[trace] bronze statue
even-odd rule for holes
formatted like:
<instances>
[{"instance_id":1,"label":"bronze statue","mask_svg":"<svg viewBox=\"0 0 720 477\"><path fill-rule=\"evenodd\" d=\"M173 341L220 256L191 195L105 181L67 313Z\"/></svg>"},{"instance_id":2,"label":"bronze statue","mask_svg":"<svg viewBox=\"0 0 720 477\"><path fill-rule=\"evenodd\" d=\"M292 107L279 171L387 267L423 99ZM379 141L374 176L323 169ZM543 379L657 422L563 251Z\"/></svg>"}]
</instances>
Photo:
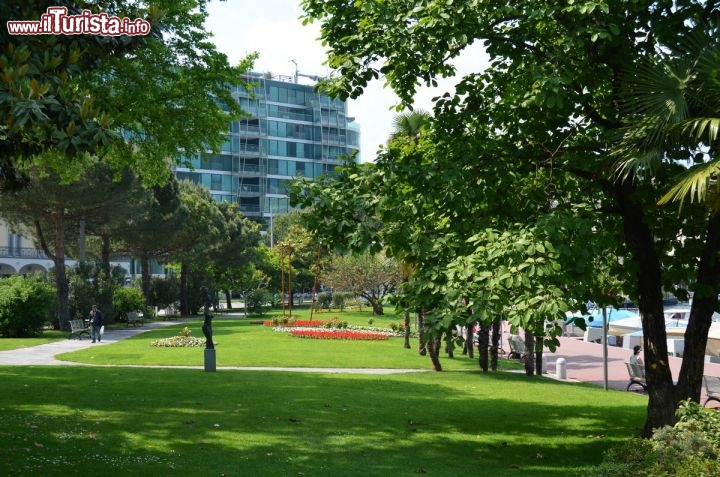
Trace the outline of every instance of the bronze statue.
<instances>
[{"instance_id":1,"label":"bronze statue","mask_svg":"<svg viewBox=\"0 0 720 477\"><path fill-rule=\"evenodd\" d=\"M207 287L203 286L201 290L203 294L204 306L204 323L202 326L202 331L206 338L206 349L214 349L214 343L212 339L212 315L210 311L210 307L212 302L212 298L209 291Z\"/></svg>"}]
</instances>

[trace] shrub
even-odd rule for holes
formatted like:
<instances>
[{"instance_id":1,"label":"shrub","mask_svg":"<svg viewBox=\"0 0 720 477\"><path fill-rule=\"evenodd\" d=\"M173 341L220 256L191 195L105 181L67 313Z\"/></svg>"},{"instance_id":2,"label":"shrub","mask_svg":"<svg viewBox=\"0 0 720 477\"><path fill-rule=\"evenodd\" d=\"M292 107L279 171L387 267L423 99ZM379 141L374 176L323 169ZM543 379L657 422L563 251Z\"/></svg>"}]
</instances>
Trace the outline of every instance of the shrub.
<instances>
[{"instance_id":1,"label":"shrub","mask_svg":"<svg viewBox=\"0 0 720 477\"><path fill-rule=\"evenodd\" d=\"M315 304L315 310L327 309L329 310L333 299L333 295L328 292L322 292L317 295L317 298Z\"/></svg>"},{"instance_id":2,"label":"shrub","mask_svg":"<svg viewBox=\"0 0 720 477\"><path fill-rule=\"evenodd\" d=\"M349 324L347 321L342 321L338 319L340 318L334 317L332 319L324 323L323 326L324 328L335 329L344 329L348 328Z\"/></svg>"},{"instance_id":3,"label":"shrub","mask_svg":"<svg viewBox=\"0 0 720 477\"><path fill-rule=\"evenodd\" d=\"M344 310L350 300L353 296L353 293L343 292L335 292L332 296L332 303L334 307L342 311Z\"/></svg>"},{"instance_id":4,"label":"shrub","mask_svg":"<svg viewBox=\"0 0 720 477\"><path fill-rule=\"evenodd\" d=\"M0 280L0 335L7 337L33 337L41 334L44 324L50 319L55 309L55 290L50 284L36 277L11 276Z\"/></svg>"},{"instance_id":5,"label":"shrub","mask_svg":"<svg viewBox=\"0 0 720 477\"><path fill-rule=\"evenodd\" d=\"M127 313L134 311L145 309L145 301L142 292L139 288L131 287L120 287L115 290L112 300L113 308L123 321L127 321Z\"/></svg>"},{"instance_id":6,"label":"shrub","mask_svg":"<svg viewBox=\"0 0 720 477\"><path fill-rule=\"evenodd\" d=\"M690 401L683 401L677 411L678 421L674 427L667 427L655 431L651 439L633 439L619 447L611 449L607 452L602 464L586 476L591 477L611 476L616 477L636 477L651 476L655 477L676 476L680 477L713 476L720 475L720 416L715 410L704 408L698 404Z\"/></svg>"},{"instance_id":7,"label":"shrub","mask_svg":"<svg viewBox=\"0 0 720 477\"><path fill-rule=\"evenodd\" d=\"M180 297L180 286L178 278L172 274L170 277L164 278L155 277L150 280L150 304L159 308L167 308L172 304L179 301Z\"/></svg>"},{"instance_id":8,"label":"shrub","mask_svg":"<svg viewBox=\"0 0 720 477\"><path fill-rule=\"evenodd\" d=\"M253 314L262 314L264 311L264 307L271 303L272 299L272 294L268 291L264 289L249 290L245 295L245 306L248 313Z\"/></svg>"}]
</instances>

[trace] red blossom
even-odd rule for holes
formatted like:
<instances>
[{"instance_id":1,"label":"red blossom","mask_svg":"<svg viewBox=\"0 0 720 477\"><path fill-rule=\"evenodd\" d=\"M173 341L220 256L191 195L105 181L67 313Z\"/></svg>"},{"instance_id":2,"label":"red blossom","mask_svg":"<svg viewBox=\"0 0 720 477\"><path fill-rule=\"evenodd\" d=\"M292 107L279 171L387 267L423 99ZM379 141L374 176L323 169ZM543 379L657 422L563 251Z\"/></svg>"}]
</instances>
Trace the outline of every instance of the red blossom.
<instances>
[{"instance_id":1,"label":"red blossom","mask_svg":"<svg viewBox=\"0 0 720 477\"><path fill-rule=\"evenodd\" d=\"M323 329L313 330L291 330L290 332L292 336L315 339L323 339L328 340L332 339L337 340L387 340L390 338L387 334L362 331L346 330L327 330Z\"/></svg>"},{"instance_id":2,"label":"red blossom","mask_svg":"<svg viewBox=\"0 0 720 477\"><path fill-rule=\"evenodd\" d=\"M263 321L263 326L272 326L295 327L321 327L325 325L325 321L319 320L298 320L290 321L286 323L268 320Z\"/></svg>"}]
</instances>

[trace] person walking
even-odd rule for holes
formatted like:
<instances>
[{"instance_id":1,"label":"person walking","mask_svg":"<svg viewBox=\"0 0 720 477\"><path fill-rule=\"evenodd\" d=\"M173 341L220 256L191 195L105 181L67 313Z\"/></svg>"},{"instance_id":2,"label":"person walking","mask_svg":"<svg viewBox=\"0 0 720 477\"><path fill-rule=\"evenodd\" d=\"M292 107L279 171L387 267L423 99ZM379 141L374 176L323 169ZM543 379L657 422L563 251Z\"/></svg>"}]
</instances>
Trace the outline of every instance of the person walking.
<instances>
[{"instance_id":1,"label":"person walking","mask_svg":"<svg viewBox=\"0 0 720 477\"><path fill-rule=\"evenodd\" d=\"M101 330L103 323L103 318L102 314L98 308L96 304L93 304L89 315L89 319L91 327L91 333L92 343L100 342L102 337Z\"/></svg>"}]
</instances>

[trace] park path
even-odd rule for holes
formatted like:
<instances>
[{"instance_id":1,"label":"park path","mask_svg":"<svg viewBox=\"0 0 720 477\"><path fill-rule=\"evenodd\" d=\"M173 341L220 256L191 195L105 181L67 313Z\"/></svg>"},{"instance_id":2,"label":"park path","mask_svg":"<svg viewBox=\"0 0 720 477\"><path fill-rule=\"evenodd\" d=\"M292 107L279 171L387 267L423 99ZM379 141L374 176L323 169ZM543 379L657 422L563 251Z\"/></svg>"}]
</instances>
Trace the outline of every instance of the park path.
<instances>
[{"instance_id":1,"label":"park path","mask_svg":"<svg viewBox=\"0 0 720 477\"><path fill-rule=\"evenodd\" d=\"M86 364L57 360L56 355L95 346L104 346L149 330L178 324L178 321L151 321L139 327L108 330L100 343L92 343L90 339L68 339L31 347L0 352L0 365L52 365L74 366ZM568 337L560 337L560 347L553 354L546 350L547 376L556 378L555 370L558 357L566 360L566 372L568 380L595 384L602 387L604 383L603 352L601 344L585 342L579 339ZM228 367L218 366L217 369L263 371L283 371L358 374L387 374L430 371L430 364L427 369L308 368L286 367ZM625 389L628 382L628 374L624 363L630 358L631 350L608 345L608 388ZM705 363L705 375L720 376L720 363ZM681 358L669 357L673 378L677 380L681 364ZM203 369L203 366L186 366L181 368ZM507 332L503 337L503 343L507 343ZM703 401L706 394L703 388Z\"/></svg>"},{"instance_id":2,"label":"park path","mask_svg":"<svg viewBox=\"0 0 720 477\"><path fill-rule=\"evenodd\" d=\"M86 337L82 339L68 339L31 347L5 351L0 351L0 365L79 365L83 364L67 361L62 361L55 358L55 355L87 348L93 346L104 346L149 330L177 324L177 322L167 321L151 321L139 327L132 327L109 330L105 333L101 342L93 344L90 338Z\"/></svg>"}]
</instances>

